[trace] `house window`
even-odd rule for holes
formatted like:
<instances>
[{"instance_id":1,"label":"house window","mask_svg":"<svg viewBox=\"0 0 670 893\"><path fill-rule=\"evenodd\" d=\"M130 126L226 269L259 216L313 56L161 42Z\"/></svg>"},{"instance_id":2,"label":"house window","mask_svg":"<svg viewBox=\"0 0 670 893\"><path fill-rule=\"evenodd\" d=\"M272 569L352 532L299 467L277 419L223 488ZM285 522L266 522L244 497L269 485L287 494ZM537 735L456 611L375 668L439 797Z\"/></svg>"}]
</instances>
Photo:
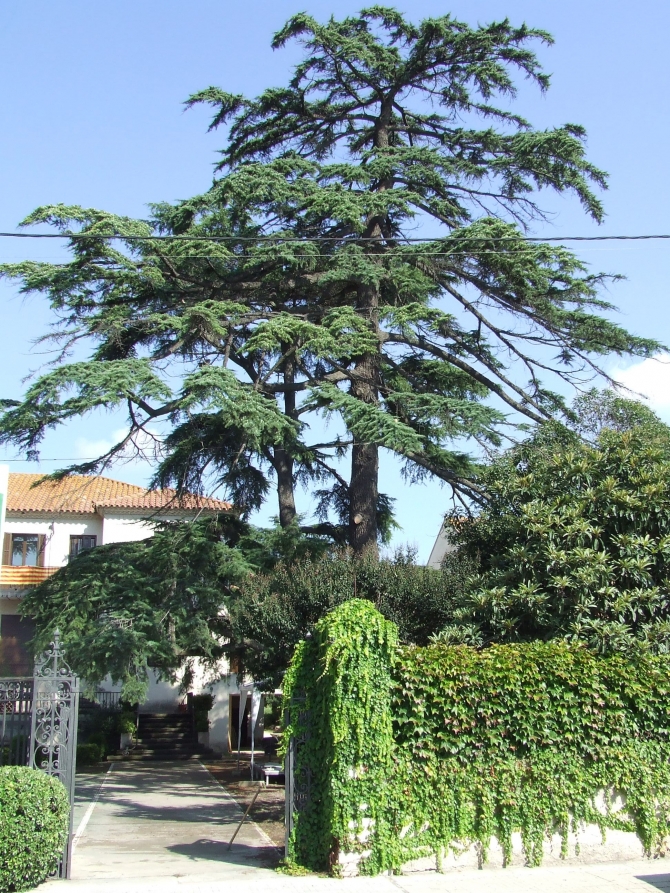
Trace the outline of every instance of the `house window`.
<instances>
[{"instance_id":1,"label":"house window","mask_svg":"<svg viewBox=\"0 0 670 893\"><path fill-rule=\"evenodd\" d=\"M44 557L46 537L40 534L16 533L5 533L3 543L2 564L7 566L22 567L44 567Z\"/></svg>"},{"instance_id":2,"label":"house window","mask_svg":"<svg viewBox=\"0 0 670 893\"><path fill-rule=\"evenodd\" d=\"M0 618L0 675L5 676L32 676L34 664L29 643L35 633L35 626L33 620L15 615L3 614Z\"/></svg>"},{"instance_id":3,"label":"house window","mask_svg":"<svg viewBox=\"0 0 670 893\"><path fill-rule=\"evenodd\" d=\"M69 554L71 558L76 556L81 552L95 547L97 543L97 537L94 535L79 535L70 537L70 550Z\"/></svg>"},{"instance_id":4,"label":"house window","mask_svg":"<svg viewBox=\"0 0 670 893\"><path fill-rule=\"evenodd\" d=\"M25 566L30 567L34 567L38 566L40 549L39 536L36 534L12 534L11 549L11 565L17 567Z\"/></svg>"}]
</instances>

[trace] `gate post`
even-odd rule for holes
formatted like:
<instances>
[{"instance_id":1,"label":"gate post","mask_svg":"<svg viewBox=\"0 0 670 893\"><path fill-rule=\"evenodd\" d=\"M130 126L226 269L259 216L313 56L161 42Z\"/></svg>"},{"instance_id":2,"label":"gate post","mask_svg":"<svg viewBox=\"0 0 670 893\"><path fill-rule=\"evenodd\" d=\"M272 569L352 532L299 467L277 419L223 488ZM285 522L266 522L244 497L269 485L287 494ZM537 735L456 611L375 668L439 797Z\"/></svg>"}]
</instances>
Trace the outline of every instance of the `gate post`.
<instances>
[{"instance_id":1,"label":"gate post","mask_svg":"<svg viewBox=\"0 0 670 893\"><path fill-rule=\"evenodd\" d=\"M51 646L38 657L35 663L30 746L30 766L59 779L64 785L68 793L70 804L70 813L68 835L59 873L60 877L69 878L71 873L71 860L76 764L76 754L79 696L79 681L64 660L60 645L60 635L56 628Z\"/></svg>"},{"instance_id":2,"label":"gate post","mask_svg":"<svg viewBox=\"0 0 670 893\"><path fill-rule=\"evenodd\" d=\"M306 708L306 696L293 698L285 713L285 728L290 725L291 710L298 714L299 720L304 726L303 732L298 737L291 735L285 754L285 858L290 859L290 840L295 821L295 814L300 812L310 805L311 799L311 770L307 767L301 767L298 763L298 757L300 749L311 737L311 711Z\"/></svg>"}]
</instances>

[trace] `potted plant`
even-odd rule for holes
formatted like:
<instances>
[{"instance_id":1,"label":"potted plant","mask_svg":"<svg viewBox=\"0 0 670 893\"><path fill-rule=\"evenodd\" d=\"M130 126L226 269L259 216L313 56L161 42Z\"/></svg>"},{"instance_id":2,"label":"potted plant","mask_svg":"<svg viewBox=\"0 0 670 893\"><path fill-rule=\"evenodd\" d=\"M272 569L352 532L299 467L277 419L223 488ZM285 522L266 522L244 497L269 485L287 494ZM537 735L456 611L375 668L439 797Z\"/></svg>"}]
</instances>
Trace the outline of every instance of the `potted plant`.
<instances>
[{"instance_id":1,"label":"potted plant","mask_svg":"<svg viewBox=\"0 0 670 893\"><path fill-rule=\"evenodd\" d=\"M130 746L136 734L137 729L136 722L136 717L133 713L127 712L123 712L118 716L117 723L117 729L120 734L120 747L122 751Z\"/></svg>"},{"instance_id":2,"label":"potted plant","mask_svg":"<svg viewBox=\"0 0 670 893\"><path fill-rule=\"evenodd\" d=\"M213 706L214 699L211 693L203 693L193 697L192 702L194 714L195 726L199 744L206 747L209 747L209 730L210 726L209 719L209 712Z\"/></svg>"}]
</instances>

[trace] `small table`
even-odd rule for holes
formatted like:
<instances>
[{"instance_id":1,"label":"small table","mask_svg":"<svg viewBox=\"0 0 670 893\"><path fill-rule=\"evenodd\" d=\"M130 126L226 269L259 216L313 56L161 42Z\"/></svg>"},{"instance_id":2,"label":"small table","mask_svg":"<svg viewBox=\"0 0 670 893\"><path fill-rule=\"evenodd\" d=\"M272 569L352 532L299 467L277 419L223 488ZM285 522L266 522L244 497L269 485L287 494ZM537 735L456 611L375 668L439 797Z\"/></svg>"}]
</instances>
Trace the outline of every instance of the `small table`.
<instances>
[{"instance_id":1,"label":"small table","mask_svg":"<svg viewBox=\"0 0 670 893\"><path fill-rule=\"evenodd\" d=\"M268 763L264 764L256 764L255 769L263 776L265 785L269 784L271 778L278 779L283 778L285 773L283 764L278 763Z\"/></svg>"}]
</instances>

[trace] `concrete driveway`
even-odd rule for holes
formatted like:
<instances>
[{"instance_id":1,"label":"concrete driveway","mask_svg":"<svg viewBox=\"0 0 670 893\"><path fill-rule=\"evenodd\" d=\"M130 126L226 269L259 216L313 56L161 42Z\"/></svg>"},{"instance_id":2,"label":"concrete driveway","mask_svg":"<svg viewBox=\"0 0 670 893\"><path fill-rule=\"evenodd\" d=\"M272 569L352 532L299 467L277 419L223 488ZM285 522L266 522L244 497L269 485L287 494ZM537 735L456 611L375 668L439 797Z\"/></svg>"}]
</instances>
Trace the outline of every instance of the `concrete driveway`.
<instances>
[{"instance_id":1,"label":"concrete driveway","mask_svg":"<svg viewBox=\"0 0 670 893\"><path fill-rule=\"evenodd\" d=\"M287 877L272 870L281 854L254 823L245 822L230 852L226 847L242 814L236 803L198 762L176 763L117 763L107 775L83 775L79 778L75 816L76 839L72 882L50 881L40 887L40 893L152 893L372 893L625 893L670 893L670 859L612 864L451 871L441 876L433 872L411 875L338 880L315 876Z\"/></svg>"},{"instance_id":2,"label":"concrete driveway","mask_svg":"<svg viewBox=\"0 0 670 893\"><path fill-rule=\"evenodd\" d=\"M268 873L282 855L254 823L246 820L229 851L228 844L242 815L240 808L204 767L196 761L179 762L115 763L106 775L82 775L78 781L74 828L76 832L72 876L74 880L118 880L162 877L221 880L232 873L236 878Z\"/></svg>"}]
</instances>

